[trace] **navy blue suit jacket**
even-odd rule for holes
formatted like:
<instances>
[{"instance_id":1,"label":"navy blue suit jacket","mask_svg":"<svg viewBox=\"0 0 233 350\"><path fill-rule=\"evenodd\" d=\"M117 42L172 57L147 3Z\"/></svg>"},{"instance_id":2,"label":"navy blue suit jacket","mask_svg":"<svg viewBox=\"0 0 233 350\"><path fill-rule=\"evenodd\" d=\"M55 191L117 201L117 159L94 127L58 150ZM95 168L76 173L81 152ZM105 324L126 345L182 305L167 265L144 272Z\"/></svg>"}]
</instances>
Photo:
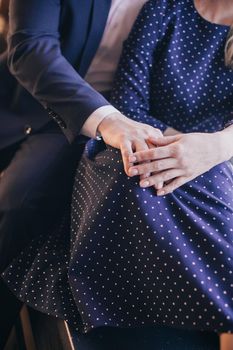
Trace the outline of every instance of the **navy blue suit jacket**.
<instances>
[{"instance_id":1,"label":"navy blue suit jacket","mask_svg":"<svg viewBox=\"0 0 233 350\"><path fill-rule=\"evenodd\" d=\"M15 78L11 77L6 64L6 55L0 56L0 149L11 143L22 136L28 125L35 130L40 128L52 118L57 121L70 143L78 135L86 119L96 109L109 103L86 83L83 78L98 48L105 26L112 0L10 0L10 33L8 43L8 63L10 71ZM21 85L16 84L15 77Z\"/></svg>"}]
</instances>

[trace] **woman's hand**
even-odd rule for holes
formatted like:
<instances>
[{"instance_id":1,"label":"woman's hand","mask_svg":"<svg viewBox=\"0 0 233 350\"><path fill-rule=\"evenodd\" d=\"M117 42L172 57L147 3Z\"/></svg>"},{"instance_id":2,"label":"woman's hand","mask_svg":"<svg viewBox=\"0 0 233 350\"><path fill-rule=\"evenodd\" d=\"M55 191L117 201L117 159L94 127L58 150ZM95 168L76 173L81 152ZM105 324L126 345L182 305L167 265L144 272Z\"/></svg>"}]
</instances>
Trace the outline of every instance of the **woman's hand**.
<instances>
[{"instance_id":1,"label":"woman's hand","mask_svg":"<svg viewBox=\"0 0 233 350\"><path fill-rule=\"evenodd\" d=\"M166 136L173 136L179 134L181 134L181 132L171 127L169 127L164 131L163 135Z\"/></svg>"},{"instance_id":2,"label":"woman's hand","mask_svg":"<svg viewBox=\"0 0 233 350\"><path fill-rule=\"evenodd\" d=\"M131 176L136 175L153 174L147 178L140 181L140 186L144 188L152 186L155 186L158 195L164 195L170 193L187 182L206 172L213 167L227 159L226 153L224 149L226 145L222 132L217 132L212 134L204 133L198 133L180 134L173 136L167 136L149 141L155 145L155 148L145 151L136 153L128 158L130 163L141 163L130 168L129 172ZM164 184L162 188L160 184Z\"/></svg>"},{"instance_id":3,"label":"woman's hand","mask_svg":"<svg viewBox=\"0 0 233 350\"><path fill-rule=\"evenodd\" d=\"M128 118L123 115L119 113L113 113L108 116L104 118L102 122L99 124L98 129L105 143L121 151L122 158L126 174L129 175L129 169L133 164L129 162L129 156L136 152L145 151L149 149L149 144L148 140L151 138L154 139L158 137L160 138L164 136L161 131L149 125L137 122Z\"/></svg>"}]
</instances>

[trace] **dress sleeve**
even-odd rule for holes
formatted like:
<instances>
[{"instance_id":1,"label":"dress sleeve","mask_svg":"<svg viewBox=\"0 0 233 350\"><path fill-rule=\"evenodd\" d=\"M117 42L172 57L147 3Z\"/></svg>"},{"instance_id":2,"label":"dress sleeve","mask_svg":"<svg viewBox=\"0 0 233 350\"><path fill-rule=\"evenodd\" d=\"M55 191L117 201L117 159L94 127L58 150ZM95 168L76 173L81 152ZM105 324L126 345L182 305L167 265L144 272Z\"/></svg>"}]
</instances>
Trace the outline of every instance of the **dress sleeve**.
<instances>
[{"instance_id":1,"label":"dress sleeve","mask_svg":"<svg viewBox=\"0 0 233 350\"><path fill-rule=\"evenodd\" d=\"M137 121L149 124L163 131L167 128L167 125L160 120L155 118L151 112L150 102L153 97L151 95L152 90L151 83L151 77L154 66L156 63L154 53L162 35L162 18L159 7L156 0L151 0L144 6L136 21L131 33L124 45L123 51L115 81L115 83L111 97L111 101L115 107L119 109L126 116Z\"/></svg>"},{"instance_id":2,"label":"dress sleeve","mask_svg":"<svg viewBox=\"0 0 233 350\"><path fill-rule=\"evenodd\" d=\"M10 0L10 29L8 42L9 46L9 52L8 63L11 72L19 82L22 85L41 103L51 117L55 119L70 142L78 135L85 121L96 109L109 104L104 98L87 84L62 54L61 50L60 25L61 8L62 0Z\"/></svg>"}]
</instances>

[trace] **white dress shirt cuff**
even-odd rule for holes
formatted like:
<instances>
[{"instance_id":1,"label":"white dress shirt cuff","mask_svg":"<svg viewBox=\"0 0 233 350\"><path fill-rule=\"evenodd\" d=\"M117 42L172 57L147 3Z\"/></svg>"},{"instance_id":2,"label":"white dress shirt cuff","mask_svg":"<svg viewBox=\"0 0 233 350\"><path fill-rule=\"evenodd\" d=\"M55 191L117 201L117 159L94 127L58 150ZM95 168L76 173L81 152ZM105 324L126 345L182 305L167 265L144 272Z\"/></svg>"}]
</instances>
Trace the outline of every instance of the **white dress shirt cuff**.
<instances>
[{"instance_id":1,"label":"white dress shirt cuff","mask_svg":"<svg viewBox=\"0 0 233 350\"><path fill-rule=\"evenodd\" d=\"M113 113L120 113L117 109L112 106L108 105L107 106L103 106L94 111L88 118L85 122L81 130L81 134L88 137L92 138L96 138L97 136L97 130L99 125L102 121L104 118Z\"/></svg>"}]
</instances>

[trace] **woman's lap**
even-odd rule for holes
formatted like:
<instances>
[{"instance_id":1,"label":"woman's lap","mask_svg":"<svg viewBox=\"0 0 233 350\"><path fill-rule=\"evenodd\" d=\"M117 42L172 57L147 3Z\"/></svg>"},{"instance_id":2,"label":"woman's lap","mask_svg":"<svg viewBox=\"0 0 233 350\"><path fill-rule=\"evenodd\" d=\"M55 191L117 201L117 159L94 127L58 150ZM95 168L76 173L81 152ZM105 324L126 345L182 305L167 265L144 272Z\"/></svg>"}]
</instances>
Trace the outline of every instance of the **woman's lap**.
<instances>
[{"instance_id":1,"label":"woman's lap","mask_svg":"<svg viewBox=\"0 0 233 350\"><path fill-rule=\"evenodd\" d=\"M233 269L232 262L233 221L232 216L232 169L230 164L223 164L165 197L157 197L152 189L147 190L139 188L137 179L128 178L124 173L119 152L100 143L89 143L88 152L83 158L77 171L74 189L72 208L71 257L69 241L70 236L68 231L61 230L44 242L34 242L7 273L5 278L8 284L22 300L42 311L67 319L73 327L88 329L104 325L113 326L167 325L176 327L222 331L233 330L231 310L232 302L230 295L232 290L231 275ZM19 277L16 286L14 271ZM46 277L47 285L43 283L42 277ZM26 274L21 273L27 264ZM50 268L45 270L45 264ZM30 263L28 256L32 256Z\"/></svg>"},{"instance_id":2,"label":"woman's lap","mask_svg":"<svg viewBox=\"0 0 233 350\"><path fill-rule=\"evenodd\" d=\"M136 326L141 322L147 324L151 323L205 329L232 329L232 301L230 296L232 292L231 275L233 268L232 260L233 232L233 181L231 164L225 163L212 169L207 173L195 179L173 193L164 197L157 197L153 189L141 189L138 185L138 179L127 177L124 173L120 155L117 150L95 143L90 144L87 155L83 158L77 173L73 201L72 243L73 258L69 267L70 277L69 281L73 292L77 294L79 307L86 316L85 323L87 327L91 324L126 325ZM105 306L100 308L104 315L95 320L95 312L88 314L85 309L86 304L94 310L97 302ZM127 299L124 312L118 311ZM137 303L140 307L140 312L133 309ZM114 288L120 288L119 292L114 295ZM85 290L90 290L86 299ZM113 307L111 299L116 303ZM108 314L117 316L112 318Z\"/></svg>"}]
</instances>

